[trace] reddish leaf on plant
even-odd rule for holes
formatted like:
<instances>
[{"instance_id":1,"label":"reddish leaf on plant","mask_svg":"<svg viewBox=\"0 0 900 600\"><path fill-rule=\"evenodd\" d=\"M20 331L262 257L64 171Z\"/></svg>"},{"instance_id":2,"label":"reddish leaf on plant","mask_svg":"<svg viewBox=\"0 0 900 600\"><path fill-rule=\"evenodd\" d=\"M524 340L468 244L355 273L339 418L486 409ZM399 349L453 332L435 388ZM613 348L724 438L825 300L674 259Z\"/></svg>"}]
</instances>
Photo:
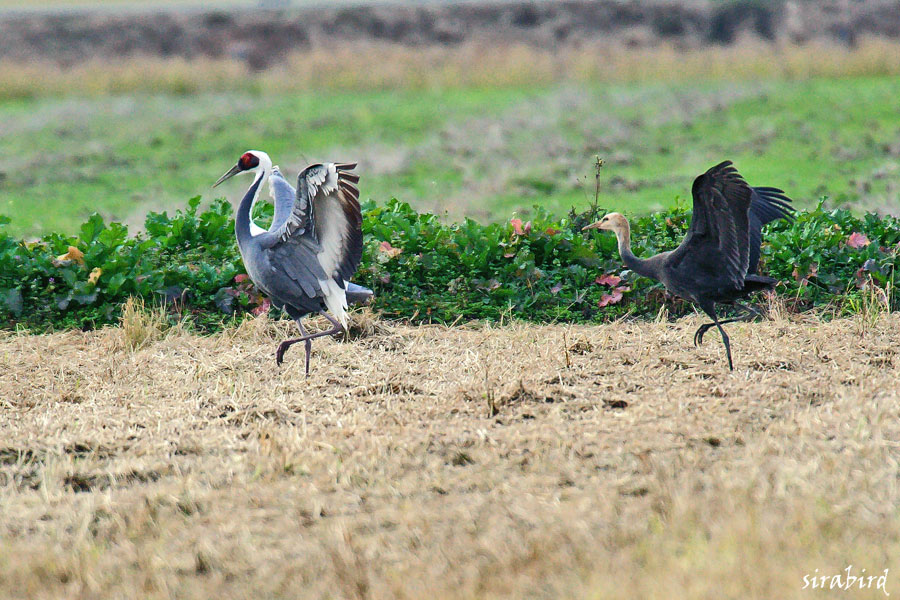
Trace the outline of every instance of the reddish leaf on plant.
<instances>
[{"instance_id":1,"label":"reddish leaf on plant","mask_svg":"<svg viewBox=\"0 0 900 600\"><path fill-rule=\"evenodd\" d=\"M518 218L514 218L510 220L510 224L513 228L514 234L518 236L523 236L525 233L522 228L522 220Z\"/></svg>"},{"instance_id":2,"label":"reddish leaf on plant","mask_svg":"<svg viewBox=\"0 0 900 600\"><path fill-rule=\"evenodd\" d=\"M603 274L605 275L596 278L594 282L600 285L605 285L611 287L616 287L621 281L621 277L615 275L609 274Z\"/></svg>"},{"instance_id":3,"label":"reddish leaf on plant","mask_svg":"<svg viewBox=\"0 0 900 600\"><path fill-rule=\"evenodd\" d=\"M623 293L616 288L611 294L604 294L598 302L598 306L601 308L605 307L611 304L616 304L620 302L623 297Z\"/></svg>"},{"instance_id":4,"label":"reddish leaf on plant","mask_svg":"<svg viewBox=\"0 0 900 600\"><path fill-rule=\"evenodd\" d=\"M402 253L402 249L392 247L388 241L383 241L379 246L379 251L387 255L392 258Z\"/></svg>"},{"instance_id":5,"label":"reddish leaf on plant","mask_svg":"<svg viewBox=\"0 0 900 600\"><path fill-rule=\"evenodd\" d=\"M258 306L250 311L254 316L258 316L262 314L267 313L270 309L271 305L271 301L267 298L262 300L262 303Z\"/></svg>"},{"instance_id":6,"label":"reddish leaf on plant","mask_svg":"<svg viewBox=\"0 0 900 600\"><path fill-rule=\"evenodd\" d=\"M598 302L598 306L602 308L611 304L618 304L623 298L624 293L630 291L630 288L626 286L618 286L613 289L610 294L604 294Z\"/></svg>"},{"instance_id":7,"label":"reddish leaf on plant","mask_svg":"<svg viewBox=\"0 0 900 600\"><path fill-rule=\"evenodd\" d=\"M865 234L857 232L853 232L848 238L846 243L848 247L852 248L857 249L867 246L871 243Z\"/></svg>"},{"instance_id":8,"label":"reddish leaf on plant","mask_svg":"<svg viewBox=\"0 0 900 600\"><path fill-rule=\"evenodd\" d=\"M234 277L234 281L237 283L241 283L248 279L248 275L246 274L239 274Z\"/></svg>"},{"instance_id":9,"label":"reddish leaf on plant","mask_svg":"<svg viewBox=\"0 0 900 600\"><path fill-rule=\"evenodd\" d=\"M555 295L559 293L562 289L564 284L560 283L556 283L551 289L551 293Z\"/></svg>"}]
</instances>

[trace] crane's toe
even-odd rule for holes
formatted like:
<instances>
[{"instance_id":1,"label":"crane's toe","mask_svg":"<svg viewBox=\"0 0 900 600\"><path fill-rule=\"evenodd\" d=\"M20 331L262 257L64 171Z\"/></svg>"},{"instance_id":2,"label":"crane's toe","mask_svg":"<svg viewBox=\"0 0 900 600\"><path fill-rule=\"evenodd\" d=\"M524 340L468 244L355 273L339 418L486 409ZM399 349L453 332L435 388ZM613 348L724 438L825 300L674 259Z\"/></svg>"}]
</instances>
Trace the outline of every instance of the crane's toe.
<instances>
[{"instance_id":1,"label":"crane's toe","mask_svg":"<svg viewBox=\"0 0 900 600\"><path fill-rule=\"evenodd\" d=\"M694 345L698 346L702 345L704 336L715 324L710 322L709 324L705 324L699 327L695 334L694 339Z\"/></svg>"},{"instance_id":2,"label":"crane's toe","mask_svg":"<svg viewBox=\"0 0 900 600\"><path fill-rule=\"evenodd\" d=\"M291 345L290 341L286 341L279 344L276 353L276 362L278 366L282 366L284 354Z\"/></svg>"}]
</instances>

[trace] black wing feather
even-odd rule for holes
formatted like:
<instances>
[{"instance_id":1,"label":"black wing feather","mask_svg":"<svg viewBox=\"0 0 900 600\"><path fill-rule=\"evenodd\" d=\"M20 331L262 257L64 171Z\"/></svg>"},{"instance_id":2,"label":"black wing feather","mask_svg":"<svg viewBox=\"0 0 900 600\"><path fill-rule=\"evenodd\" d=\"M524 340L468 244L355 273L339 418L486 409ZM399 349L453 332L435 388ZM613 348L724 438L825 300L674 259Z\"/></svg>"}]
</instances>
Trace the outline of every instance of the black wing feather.
<instances>
[{"instance_id":1,"label":"black wing feather","mask_svg":"<svg viewBox=\"0 0 900 600\"><path fill-rule=\"evenodd\" d=\"M710 278L734 289L742 289L749 266L749 214L752 190L729 161L724 161L696 178L692 186L693 210L691 225L683 242L669 257L667 263L670 268L684 268L691 272L703 272Z\"/></svg>"},{"instance_id":2,"label":"black wing feather","mask_svg":"<svg viewBox=\"0 0 900 600\"><path fill-rule=\"evenodd\" d=\"M750 246L748 275L753 275L757 273L758 265L761 252L762 234L762 226L779 219L794 220L794 209L790 206L791 200L782 189L770 187L754 187L752 193L750 211Z\"/></svg>"}]
</instances>

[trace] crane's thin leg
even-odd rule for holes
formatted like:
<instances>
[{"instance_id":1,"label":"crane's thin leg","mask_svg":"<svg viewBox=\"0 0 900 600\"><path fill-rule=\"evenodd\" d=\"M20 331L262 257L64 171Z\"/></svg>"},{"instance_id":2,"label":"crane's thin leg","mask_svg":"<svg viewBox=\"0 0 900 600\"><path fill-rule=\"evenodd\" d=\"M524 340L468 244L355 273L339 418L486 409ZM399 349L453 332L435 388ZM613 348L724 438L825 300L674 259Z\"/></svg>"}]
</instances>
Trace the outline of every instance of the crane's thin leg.
<instances>
[{"instance_id":1,"label":"crane's thin leg","mask_svg":"<svg viewBox=\"0 0 900 600\"><path fill-rule=\"evenodd\" d=\"M305 374L307 378L309 375L311 349L312 343L310 339L305 339ZM300 319L297 319L297 323L301 333L301 337L307 337L308 333L302 325Z\"/></svg>"},{"instance_id":2,"label":"crane's thin leg","mask_svg":"<svg viewBox=\"0 0 900 600\"><path fill-rule=\"evenodd\" d=\"M722 337L725 347L728 360L729 368L732 372L734 370L733 365L729 338L722 327L722 322L719 321L715 310L715 305L713 304L707 307L701 307L713 321L715 326L718 328Z\"/></svg>"},{"instance_id":3,"label":"crane's thin leg","mask_svg":"<svg viewBox=\"0 0 900 600\"><path fill-rule=\"evenodd\" d=\"M306 348L306 374L308 377L309 371L309 359L311 351L311 340L317 338L339 333L344 330L342 325L327 313L323 311L319 311L320 314L326 317L333 326L330 330L313 334L308 334L298 320L297 321L301 331L301 337L283 341L278 347L276 354L276 361L279 366L283 363L283 356L290 346L300 342L305 342Z\"/></svg>"},{"instance_id":4,"label":"crane's thin leg","mask_svg":"<svg viewBox=\"0 0 900 600\"><path fill-rule=\"evenodd\" d=\"M732 318L719 322L722 325L734 322L749 320L755 317L763 318L763 315L755 308L735 302L733 306L740 311L745 312L743 316ZM694 345L697 346L701 345L705 334L708 330L716 325L715 323L709 323L700 326L696 332L694 338Z\"/></svg>"}]
</instances>

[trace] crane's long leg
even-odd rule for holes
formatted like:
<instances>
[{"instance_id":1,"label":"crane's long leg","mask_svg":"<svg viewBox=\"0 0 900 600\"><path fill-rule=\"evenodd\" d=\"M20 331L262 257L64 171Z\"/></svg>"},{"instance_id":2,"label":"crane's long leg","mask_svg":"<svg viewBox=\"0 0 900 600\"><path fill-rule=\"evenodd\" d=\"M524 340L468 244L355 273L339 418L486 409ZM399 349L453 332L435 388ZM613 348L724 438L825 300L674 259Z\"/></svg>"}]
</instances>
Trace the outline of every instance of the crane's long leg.
<instances>
[{"instance_id":1,"label":"crane's long leg","mask_svg":"<svg viewBox=\"0 0 900 600\"><path fill-rule=\"evenodd\" d=\"M311 352L311 348L312 344L311 339L305 339L305 374L308 378L309 373ZM301 321L298 318L297 323L301 333L301 337L308 337L308 333L302 325Z\"/></svg>"},{"instance_id":2,"label":"crane's long leg","mask_svg":"<svg viewBox=\"0 0 900 600\"><path fill-rule=\"evenodd\" d=\"M755 317L763 318L763 315L755 308L735 302L732 306L744 312L744 315L718 322L722 325L730 323L749 320ZM709 323L700 326L694 336L694 345L697 346L701 345L705 334L708 330L717 325L714 323Z\"/></svg>"},{"instance_id":3,"label":"crane's long leg","mask_svg":"<svg viewBox=\"0 0 900 600\"><path fill-rule=\"evenodd\" d=\"M300 342L305 342L306 348L306 374L308 377L309 371L309 364L311 349L311 340L317 338L340 333L344 330L343 326L330 315L322 310L318 313L325 316L333 326L330 330L313 334L308 334L297 318L297 322L301 332L301 337L293 339L286 340L280 343L276 352L276 363L280 366L283 362L283 357L286 351L293 345Z\"/></svg>"},{"instance_id":4,"label":"crane's long leg","mask_svg":"<svg viewBox=\"0 0 900 600\"><path fill-rule=\"evenodd\" d=\"M729 370L734 371L730 345L730 340L721 325L731 321L719 321L716 313L714 304L710 304L709 306L700 306L713 321L713 325L717 327L722 337L725 347L728 360Z\"/></svg>"}]
</instances>

